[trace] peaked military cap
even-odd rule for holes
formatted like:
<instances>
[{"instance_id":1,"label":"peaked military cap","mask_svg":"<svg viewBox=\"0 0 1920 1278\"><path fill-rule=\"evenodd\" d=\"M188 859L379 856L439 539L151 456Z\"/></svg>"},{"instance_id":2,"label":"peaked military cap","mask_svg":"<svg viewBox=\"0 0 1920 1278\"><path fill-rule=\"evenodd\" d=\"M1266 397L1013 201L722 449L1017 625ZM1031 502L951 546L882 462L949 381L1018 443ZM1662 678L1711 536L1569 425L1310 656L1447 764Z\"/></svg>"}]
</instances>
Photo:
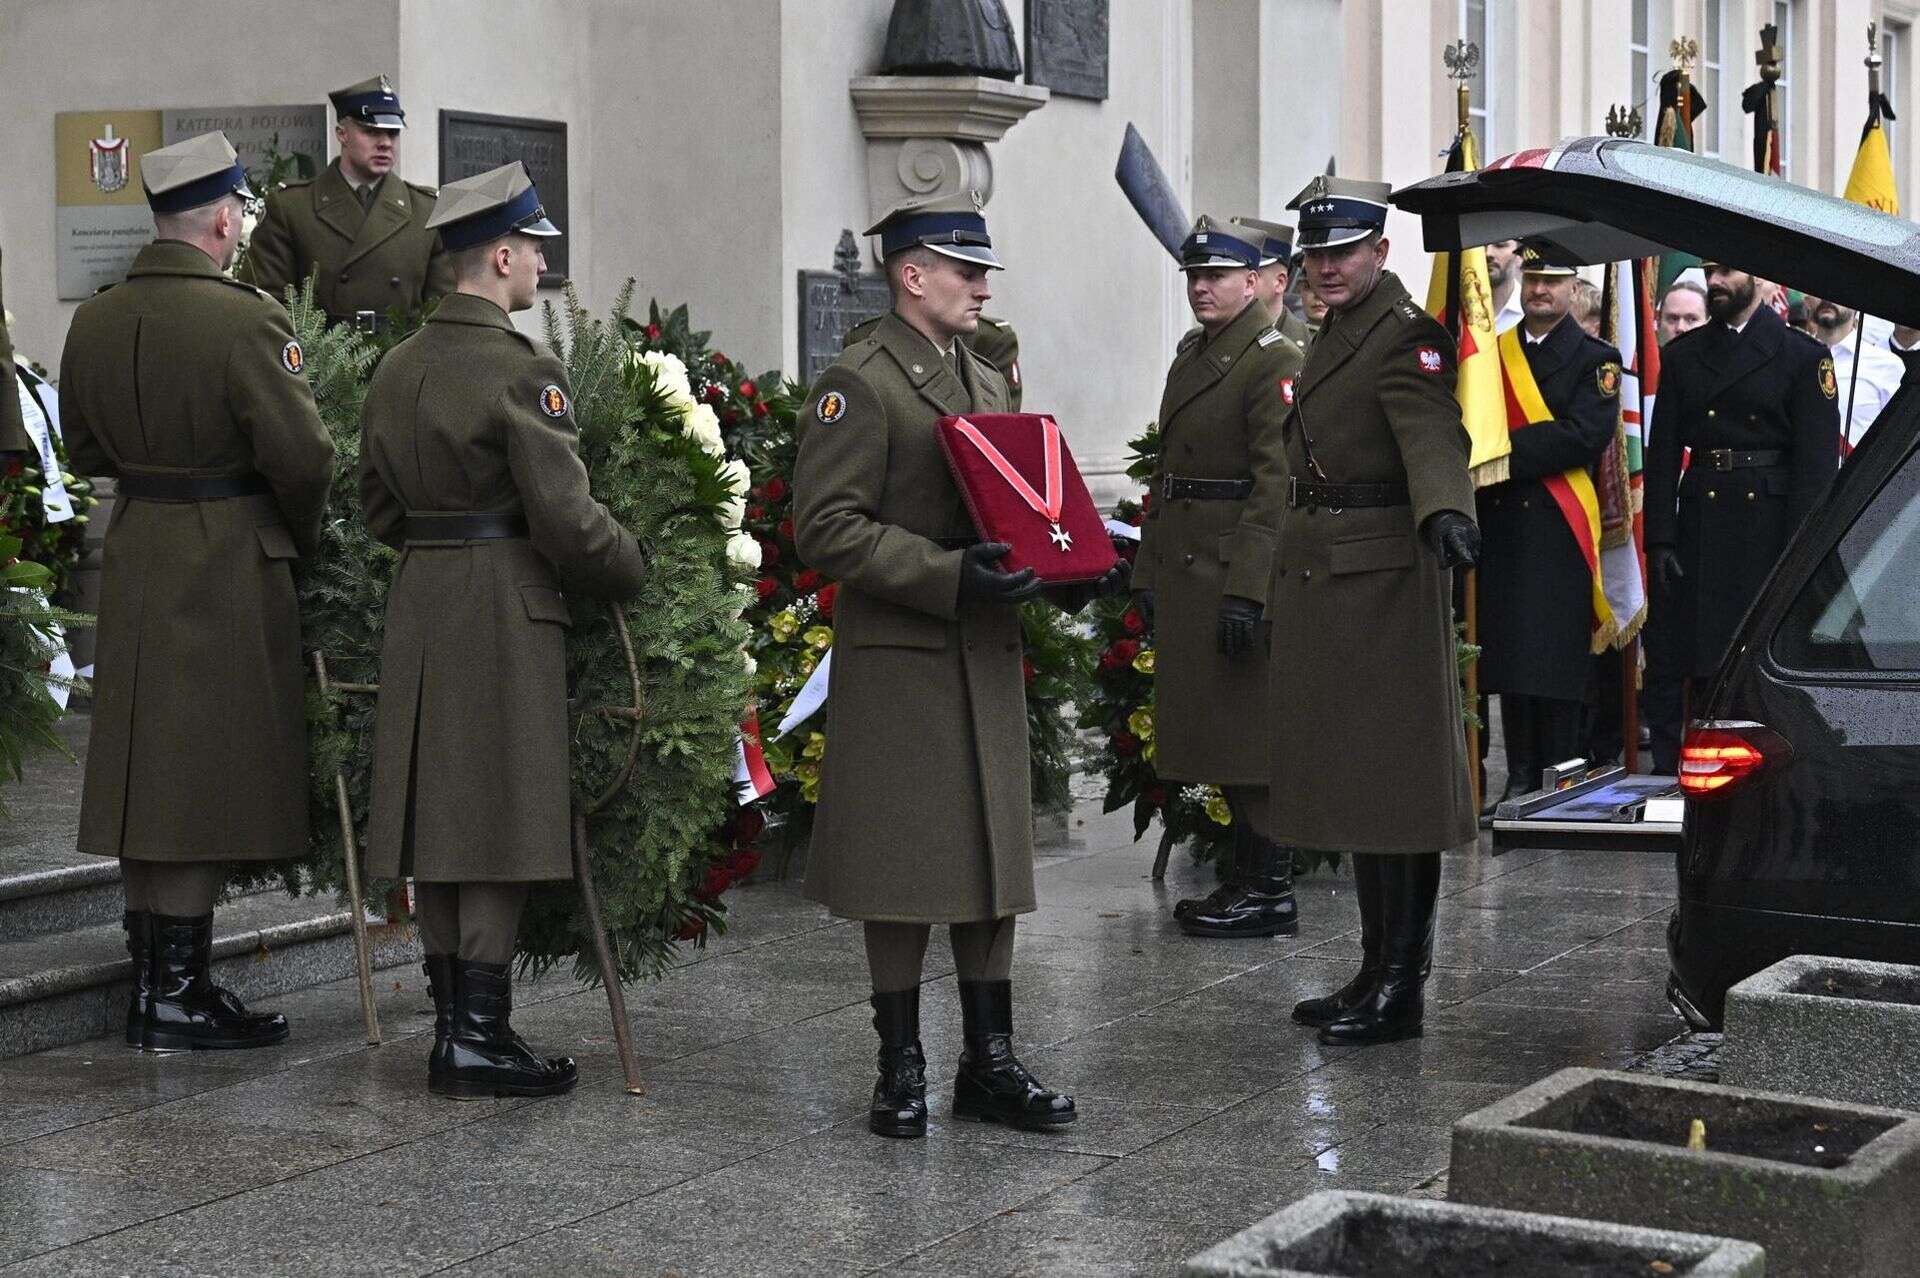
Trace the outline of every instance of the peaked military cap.
<instances>
[{"instance_id":1,"label":"peaked military cap","mask_svg":"<svg viewBox=\"0 0 1920 1278\"><path fill-rule=\"evenodd\" d=\"M522 162L517 160L487 172L441 185L434 209L426 223L427 229L438 229L445 249L452 253L514 233L550 238L563 233L546 216L536 188Z\"/></svg>"},{"instance_id":2,"label":"peaked military cap","mask_svg":"<svg viewBox=\"0 0 1920 1278\"><path fill-rule=\"evenodd\" d=\"M1286 207L1298 211L1298 242L1304 249L1331 247L1354 242L1385 228L1391 184L1321 175L1314 178Z\"/></svg>"},{"instance_id":3,"label":"peaked military cap","mask_svg":"<svg viewBox=\"0 0 1920 1278\"><path fill-rule=\"evenodd\" d=\"M924 247L953 258L1000 270L1002 264L994 253L982 210L983 205L978 191L970 190L946 196L909 200L894 207L863 234L880 236L882 259L909 248Z\"/></svg>"},{"instance_id":4,"label":"peaked military cap","mask_svg":"<svg viewBox=\"0 0 1920 1278\"><path fill-rule=\"evenodd\" d=\"M1524 274L1558 277L1568 277L1577 275L1576 269L1571 265L1554 261L1537 246L1529 241L1522 244L1522 268Z\"/></svg>"},{"instance_id":5,"label":"peaked military cap","mask_svg":"<svg viewBox=\"0 0 1920 1278\"><path fill-rule=\"evenodd\" d=\"M1255 268L1262 263L1265 236L1230 224L1223 224L1206 214L1201 214L1180 249L1180 269L1184 271L1212 268Z\"/></svg>"},{"instance_id":6,"label":"peaked military cap","mask_svg":"<svg viewBox=\"0 0 1920 1278\"><path fill-rule=\"evenodd\" d=\"M397 130L405 128L404 112L388 78L381 75L329 94L339 120L352 119L369 128Z\"/></svg>"},{"instance_id":7,"label":"peaked military cap","mask_svg":"<svg viewBox=\"0 0 1920 1278\"><path fill-rule=\"evenodd\" d=\"M1293 228L1282 224L1245 217L1236 217L1231 220L1230 226L1238 229L1249 239L1258 244L1261 249L1261 267L1286 262L1290 259L1294 234Z\"/></svg>"},{"instance_id":8,"label":"peaked military cap","mask_svg":"<svg viewBox=\"0 0 1920 1278\"><path fill-rule=\"evenodd\" d=\"M140 175L150 208L156 213L169 214L197 208L234 193L248 200L256 198L248 184L246 172L223 132L214 131L145 153L139 160Z\"/></svg>"}]
</instances>

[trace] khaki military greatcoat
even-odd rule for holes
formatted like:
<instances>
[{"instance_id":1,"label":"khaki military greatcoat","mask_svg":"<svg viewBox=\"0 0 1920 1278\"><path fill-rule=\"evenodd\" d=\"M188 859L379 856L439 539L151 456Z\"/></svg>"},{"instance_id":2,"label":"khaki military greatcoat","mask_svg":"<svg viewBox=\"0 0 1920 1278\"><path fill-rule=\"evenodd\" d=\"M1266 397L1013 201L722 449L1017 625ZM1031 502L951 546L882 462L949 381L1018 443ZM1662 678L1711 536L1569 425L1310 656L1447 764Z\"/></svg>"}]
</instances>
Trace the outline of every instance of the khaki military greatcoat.
<instances>
[{"instance_id":1,"label":"khaki military greatcoat","mask_svg":"<svg viewBox=\"0 0 1920 1278\"><path fill-rule=\"evenodd\" d=\"M457 292L445 298L431 320L383 359L364 402L360 485L363 510L373 535L403 550L387 605L377 718L368 859L372 873L438 882L570 879L570 772L564 642L571 617L563 589L613 599L636 594L647 571L641 546L591 495L571 413L571 393L561 362L519 333L499 306ZM530 535L506 539L407 543L409 513L499 512L524 515Z\"/></svg>"},{"instance_id":2,"label":"khaki military greatcoat","mask_svg":"<svg viewBox=\"0 0 1920 1278\"><path fill-rule=\"evenodd\" d=\"M1472 517L1475 497L1467 468L1468 440L1454 395L1455 349L1448 332L1410 300L1403 284L1389 271L1363 301L1323 322L1294 387L1294 404L1285 425L1286 466L1262 464L1260 486L1285 488L1288 477L1319 478L1338 484L1404 484L1411 503L1376 507L1287 507L1283 516L1267 613L1271 623L1272 835L1279 843L1362 853L1430 852L1466 845L1478 835L1469 794L1451 601L1452 576L1417 534L1426 517L1444 509Z\"/></svg>"},{"instance_id":3,"label":"khaki military greatcoat","mask_svg":"<svg viewBox=\"0 0 1920 1278\"><path fill-rule=\"evenodd\" d=\"M1268 670L1264 652L1254 650L1230 657L1218 651L1217 619L1224 594L1266 603L1284 491L1276 485L1262 486L1263 506L1247 499L1224 500L1165 496L1166 479L1251 480L1256 457L1263 453L1285 465L1281 435L1290 387L1304 360L1298 348L1271 327L1261 306L1253 302L1211 340L1198 328L1184 338L1168 373L1159 415L1160 451L1131 585L1155 593L1155 770L1167 780L1265 786L1269 767L1265 716L1249 709L1266 703Z\"/></svg>"},{"instance_id":4,"label":"khaki military greatcoat","mask_svg":"<svg viewBox=\"0 0 1920 1278\"><path fill-rule=\"evenodd\" d=\"M1004 411L1021 412L1023 392L1019 358L1019 339L1012 325L1007 321L981 316L975 333L961 339L974 353L987 361L1000 373L1007 390L1007 406ZM863 321L850 329L843 345L848 347L868 337L876 330L884 316L877 316Z\"/></svg>"},{"instance_id":5,"label":"khaki military greatcoat","mask_svg":"<svg viewBox=\"0 0 1920 1278\"><path fill-rule=\"evenodd\" d=\"M841 917L900 922L976 922L1034 909L1028 738L1020 620L1016 607L958 600L963 546L977 539L932 427L941 416L1007 411L1004 383L991 365L960 344L961 376L955 376L931 342L892 314L823 373L799 417L800 439L794 481L796 544L805 563L839 581L821 797L812 836L806 891Z\"/></svg>"},{"instance_id":6,"label":"khaki military greatcoat","mask_svg":"<svg viewBox=\"0 0 1920 1278\"><path fill-rule=\"evenodd\" d=\"M3 290L0 290L0 451L30 451L34 447L26 433L18 398L16 371L10 337L5 319Z\"/></svg>"},{"instance_id":7,"label":"khaki military greatcoat","mask_svg":"<svg viewBox=\"0 0 1920 1278\"><path fill-rule=\"evenodd\" d=\"M264 212L249 241L241 277L280 298L289 286L298 286L313 275L316 303L334 320L351 320L359 311L371 311L382 321L391 307L410 312L446 294L453 286L451 266L435 232L424 225L435 207L435 191L387 174L378 185L370 208L364 206L335 159L317 179L287 183L269 194Z\"/></svg>"},{"instance_id":8,"label":"khaki military greatcoat","mask_svg":"<svg viewBox=\"0 0 1920 1278\"><path fill-rule=\"evenodd\" d=\"M159 861L258 860L300 856L308 839L304 669L291 561L317 544L333 457L286 313L263 292L228 279L198 247L164 239L140 251L125 282L80 304L69 330L60 379L63 434L75 471L98 476L263 476L272 493L204 501L117 498L104 542L92 723L78 842L81 851Z\"/></svg>"}]
</instances>

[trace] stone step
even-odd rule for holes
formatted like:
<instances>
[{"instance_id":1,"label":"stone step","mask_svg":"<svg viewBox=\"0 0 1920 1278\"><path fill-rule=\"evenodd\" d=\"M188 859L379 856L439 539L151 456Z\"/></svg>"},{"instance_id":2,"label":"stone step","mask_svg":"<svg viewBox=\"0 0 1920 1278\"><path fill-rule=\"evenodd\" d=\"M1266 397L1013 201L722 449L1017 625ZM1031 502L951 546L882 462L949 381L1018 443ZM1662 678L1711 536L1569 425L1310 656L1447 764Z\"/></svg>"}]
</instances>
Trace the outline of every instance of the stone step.
<instances>
[{"instance_id":1,"label":"stone step","mask_svg":"<svg viewBox=\"0 0 1920 1278\"><path fill-rule=\"evenodd\" d=\"M121 927L116 865L111 920L52 934L11 938L0 944L0 1059L121 1031L132 973ZM215 912L214 979L250 1002L354 975L351 917L329 896L292 898L272 890L225 903ZM375 968L395 967L418 959L412 927L369 918Z\"/></svg>"}]
</instances>

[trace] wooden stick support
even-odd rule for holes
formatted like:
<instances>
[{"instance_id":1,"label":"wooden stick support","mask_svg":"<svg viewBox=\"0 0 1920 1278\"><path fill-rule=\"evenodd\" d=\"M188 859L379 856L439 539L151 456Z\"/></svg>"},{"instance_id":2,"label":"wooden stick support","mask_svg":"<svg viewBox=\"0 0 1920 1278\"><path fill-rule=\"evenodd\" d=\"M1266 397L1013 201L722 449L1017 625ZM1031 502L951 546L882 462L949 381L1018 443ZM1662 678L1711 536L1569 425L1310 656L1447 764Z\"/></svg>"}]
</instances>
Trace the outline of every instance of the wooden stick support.
<instances>
[{"instance_id":1,"label":"wooden stick support","mask_svg":"<svg viewBox=\"0 0 1920 1278\"><path fill-rule=\"evenodd\" d=\"M348 893L358 983L367 1043L380 1046L382 1037L373 991L371 954L366 924L365 900L359 871L357 846L347 785L343 772L336 770L334 777L336 806L341 828L344 874ZM317 651L311 655L319 688L323 696L329 695L330 685L324 654Z\"/></svg>"},{"instance_id":2,"label":"wooden stick support","mask_svg":"<svg viewBox=\"0 0 1920 1278\"><path fill-rule=\"evenodd\" d=\"M1172 831L1165 828L1163 816L1163 833L1158 846L1152 868L1151 879L1156 882L1163 881L1168 867L1173 841Z\"/></svg>"},{"instance_id":3,"label":"wooden stick support","mask_svg":"<svg viewBox=\"0 0 1920 1278\"><path fill-rule=\"evenodd\" d=\"M631 1033L620 974L607 941L591 872L585 812L576 808L573 817L573 853L574 869L593 946L606 991L614 1035L627 1093L634 1096L645 1095L631 1039Z\"/></svg>"},{"instance_id":4,"label":"wooden stick support","mask_svg":"<svg viewBox=\"0 0 1920 1278\"><path fill-rule=\"evenodd\" d=\"M1623 750L1623 760L1627 773L1631 775L1639 772L1639 641L1637 637L1621 649L1621 715Z\"/></svg>"}]
</instances>

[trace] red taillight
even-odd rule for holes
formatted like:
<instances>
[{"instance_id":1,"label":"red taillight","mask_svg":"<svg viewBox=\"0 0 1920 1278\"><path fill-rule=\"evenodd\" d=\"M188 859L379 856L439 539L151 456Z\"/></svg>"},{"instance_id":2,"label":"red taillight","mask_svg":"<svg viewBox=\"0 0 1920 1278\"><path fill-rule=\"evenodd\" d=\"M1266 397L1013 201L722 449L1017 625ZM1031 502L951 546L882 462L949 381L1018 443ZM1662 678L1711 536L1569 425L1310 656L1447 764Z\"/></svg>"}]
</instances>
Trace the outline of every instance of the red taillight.
<instances>
[{"instance_id":1,"label":"red taillight","mask_svg":"<svg viewBox=\"0 0 1920 1278\"><path fill-rule=\"evenodd\" d=\"M1678 781L1684 794L1693 799L1722 795L1749 778L1792 757L1787 741L1761 724L1751 722L1715 721L1690 724L1681 748Z\"/></svg>"}]
</instances>

